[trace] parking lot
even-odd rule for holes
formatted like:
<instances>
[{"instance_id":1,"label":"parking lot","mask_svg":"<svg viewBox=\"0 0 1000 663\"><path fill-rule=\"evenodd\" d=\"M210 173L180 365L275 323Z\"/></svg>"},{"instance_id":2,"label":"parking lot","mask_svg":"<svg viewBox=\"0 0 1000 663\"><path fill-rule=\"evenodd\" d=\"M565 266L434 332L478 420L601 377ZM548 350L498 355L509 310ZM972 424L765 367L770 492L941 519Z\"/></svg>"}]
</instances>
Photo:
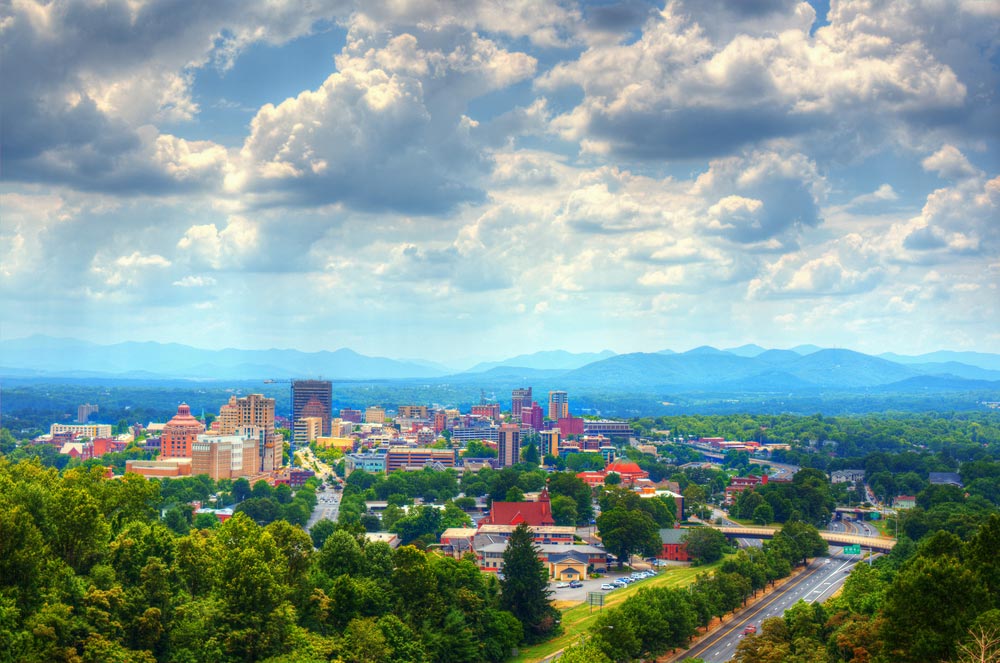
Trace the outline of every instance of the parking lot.
<instances>
[{"instance_id":1,"label":"parking lot","mask_svg":"<svg viewBox=\"0 0 1000 663\"><path fill-rule=\"evenodd\" d=\"M588 592L600 592L605 594L609 594L616 590L602 590L601 585L607 583L611 583L618 578L629 576L632 570L627 568L620 573L615 571L600 578L586 580L582 581L583 587L577 588L556 588L563 581L552 581L549 586L552 591L551 599L559 601L568 601L581 602L585 601ZM645 580L640 580L632 585L641 585Z\"/></svg>"}]
</instances>

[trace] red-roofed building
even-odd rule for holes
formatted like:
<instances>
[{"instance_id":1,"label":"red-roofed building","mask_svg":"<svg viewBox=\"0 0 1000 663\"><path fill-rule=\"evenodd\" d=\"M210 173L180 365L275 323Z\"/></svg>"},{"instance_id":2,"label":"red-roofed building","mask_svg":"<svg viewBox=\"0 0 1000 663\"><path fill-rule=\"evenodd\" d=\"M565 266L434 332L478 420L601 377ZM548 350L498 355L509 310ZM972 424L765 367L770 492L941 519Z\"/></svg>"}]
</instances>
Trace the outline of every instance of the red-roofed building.
<instances>
[{"instance_id":1,"label":"red-roofed building","mask_svg":"<svg viewBox=\"0 0 1000 663\"><path fill-rule=\"evenodd\" d=\"M576 476L592 487L604 485L607 475L613 472L620 475L622 485L629 486L633 486L637 482L644 479L648 479L649 474L638 466L635 462L625 459L621 459L613 462L606 466L604 470L600 471L587 471L578 473Z\"/></svg>"},{"instance_id":2,"label":"red-roofed building","mask_svg":"<svg viewBox=\"0 0 1000 663\"><path fill-rule=\"evenodd\" d=\"M552 516L550 499L547 490L543 489L540 494L538 500L534 502L493 502L489 516L479 524L487 524L517 525L523 522L531 526L556 525Z\"/></svg>"},{"instance_id":3,"label":"red-roofed building","mask_svg":"<svg viewBox=\"0 0 1000 663\"><path fill-rule=\"evenodd\" d=\"M768 481L768 474L760 476L732 477L729 485L725 490L725 505L730 505L734 503L739 493L752 488L758 485L767 485Z\"/></svg>"},{"instance_id":4,"label":"red-roofed building","mask_svg":"<svg viewBox=\"0 0 1000 663\"><path fill-rule=\"evenodd\" d=\"M613 472L617 473L621 476L623 485L632 485L637 481L641 479L648 479L649 473L643 470L633 461L621 459L613 462L606 466L604 470L605 474Z\"/></svg>"}]
</instances>

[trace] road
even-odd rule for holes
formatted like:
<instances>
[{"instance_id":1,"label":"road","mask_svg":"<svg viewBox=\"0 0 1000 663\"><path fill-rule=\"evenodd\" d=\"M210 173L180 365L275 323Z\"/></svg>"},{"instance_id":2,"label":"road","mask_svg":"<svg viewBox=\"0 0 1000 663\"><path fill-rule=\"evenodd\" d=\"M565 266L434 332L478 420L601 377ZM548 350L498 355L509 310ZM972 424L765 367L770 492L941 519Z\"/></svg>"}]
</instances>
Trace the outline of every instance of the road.
<instances>
[{"instance_id":1,"label":"road","mask_svg":"<svg viewBox=\"0 0 1000 663\"><path fill-rule=\"evenodd\" d=\"M779 616L800 599L810 603L826 600L841 586L859 560L859 556L844 556L842 552L827 558L819 558L812 561L807 570L734 618L677 659L701 657L706 663L721 663L731 659L746 627L753 624L759 629L762 621L767 618Z\"/></svg>"},{"instance_id":2,"label":"road","mask_svg":"<svg viewBox=\"0 0 1000 663\"><path fill-rule=\"evenodd\" d=\"M340 492L327 489L326 491L317 492L317 504L312 513L307 523L306 529L309 530L320 520L326 518L336 523L339 516L340 496Z\"/></svg>"}]
</instances>

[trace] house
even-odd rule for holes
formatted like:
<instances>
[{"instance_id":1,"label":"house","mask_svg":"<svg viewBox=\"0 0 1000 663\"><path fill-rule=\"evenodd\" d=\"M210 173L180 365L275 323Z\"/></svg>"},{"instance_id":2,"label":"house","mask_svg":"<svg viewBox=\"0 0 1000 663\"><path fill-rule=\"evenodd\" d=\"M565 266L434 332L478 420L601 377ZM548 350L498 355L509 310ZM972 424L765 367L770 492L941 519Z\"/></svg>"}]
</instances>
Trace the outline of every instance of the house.
<instances>
[{"instance_id":1,"label":"house","mask_svg":"<svg viewBox=\"0 0 1000 663\"><path fill-rule=\"evenodd\" d=\"M687 550L687 543L683 540L688 530L679 528L664 528L659 531L662 547L661 553L656 556L660 559L679 561L690 561L690 557Z\"/></svg>"},{"instance_id":2,"label":"house","mask_svg":"<svg viewBox=\"0 0 1000 663\"><path fill-rule=\"evenodd\" d=\"M961 488L963 485L960 475L956 473L948 472L929 472L929 483L936 485L953 485Z\"/></svg>"}]
</instances>

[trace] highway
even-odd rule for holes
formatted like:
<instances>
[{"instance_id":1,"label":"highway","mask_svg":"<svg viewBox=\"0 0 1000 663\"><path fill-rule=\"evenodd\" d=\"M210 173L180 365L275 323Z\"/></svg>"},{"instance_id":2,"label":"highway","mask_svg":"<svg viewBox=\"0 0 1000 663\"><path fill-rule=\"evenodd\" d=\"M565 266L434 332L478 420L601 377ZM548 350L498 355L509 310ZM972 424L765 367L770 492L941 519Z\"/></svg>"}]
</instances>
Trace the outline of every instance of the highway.
<instances>
[{"instance_id":1,"label":"highway","mask_svg":"<svg viewBox=\"0 0 1000 663\"><path fill-rule=\"evenodd\" d=\"M859 560L858 556L844 556L842 552L827 558L818 558L812 561L805 571L722 626L702 641L674 660L699 657L708 663L722 663L731 659L746 627L752 624L759 629L762 621L768 618L779 616L801 599L810 603L827 600L840 587Z\"/></svg>"}]
</instances>

